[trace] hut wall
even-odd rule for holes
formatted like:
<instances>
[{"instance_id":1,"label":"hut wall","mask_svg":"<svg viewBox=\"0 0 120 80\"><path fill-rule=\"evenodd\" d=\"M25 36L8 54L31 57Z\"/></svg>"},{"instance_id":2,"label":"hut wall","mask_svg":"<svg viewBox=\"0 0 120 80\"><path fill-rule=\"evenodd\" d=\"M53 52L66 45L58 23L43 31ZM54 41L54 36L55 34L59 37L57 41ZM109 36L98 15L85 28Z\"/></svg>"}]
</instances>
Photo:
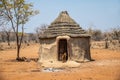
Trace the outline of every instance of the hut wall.
<instances>
[{"instance_id":1,"label":"hut wall","mask_svg":"<svg viewBox=\"0 0 120 80\"><path fill-rule=\"evenodd\" d=\"M73 60L77 61L81 61L90 60L91 59L90 54L90 47L89 38L86 38L83 37L79 38L71 38L72 54L71 53L72 59Z\"/></svg>"},{"instance_id":2,"label":"hut wall","mask_svg":"<svg viewBox=\"0 0 120 80\"><path fill-rule=\"evenodd\" d=\"M68 40L68 48L69 60L78 61L82 62L80 61L86 61L91 60L90 51L90 40L87 36L86 38L84 37L79 37L77 38L70 38L70 40ZM58 59L58 53L57 49L58 51L57 47L58 49L57 45L58 47L57 43L58 45L56 38L52 38L50 39L44 39L40 40L40 43L39 56L40 54L39 58L39 62L48 61L57 61Z\"/></svg>"},{"instance_id":3,"label":"hut wall","mask_svg":"<svg viewBox=\"0 0 120 80\"><path fill-rule=\"evenodd\" d=\"M56 51L57 53L56 39L54 38L50 39L44 39L40 40L40 44L39 55L39 59L40 61L44 61L45 60L46 61L50 61L58 59L57 58L57 56Z\"/></svg>"}]
</instances>

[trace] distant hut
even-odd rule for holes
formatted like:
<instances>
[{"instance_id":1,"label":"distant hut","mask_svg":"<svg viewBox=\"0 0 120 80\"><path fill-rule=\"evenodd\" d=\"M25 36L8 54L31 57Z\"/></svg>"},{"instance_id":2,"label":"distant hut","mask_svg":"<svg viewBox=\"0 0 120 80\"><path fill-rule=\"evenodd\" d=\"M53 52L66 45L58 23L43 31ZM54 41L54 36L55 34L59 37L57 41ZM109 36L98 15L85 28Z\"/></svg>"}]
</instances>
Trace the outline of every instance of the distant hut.
<instances>
[{"instance_id":1,"label":"distant hut","mask_svg":"<svg viewBox=\"0 0 120 80\"><path fill-rule=\"evenodd\" d=\"M40 43L39 56L40 54L39 58L39 62L48 61L63 61L63 57L64 58L64 62L69 61L79 61L77 62L85 61L89 61L91 60L90 51L90 36L71 18L67 12L68 11L62 11L56 19L51 24L45 31L44 34L40 35L39 39ZM66 54L65 55L65 56L62 55Z\"/></svg>"}]
</instances>

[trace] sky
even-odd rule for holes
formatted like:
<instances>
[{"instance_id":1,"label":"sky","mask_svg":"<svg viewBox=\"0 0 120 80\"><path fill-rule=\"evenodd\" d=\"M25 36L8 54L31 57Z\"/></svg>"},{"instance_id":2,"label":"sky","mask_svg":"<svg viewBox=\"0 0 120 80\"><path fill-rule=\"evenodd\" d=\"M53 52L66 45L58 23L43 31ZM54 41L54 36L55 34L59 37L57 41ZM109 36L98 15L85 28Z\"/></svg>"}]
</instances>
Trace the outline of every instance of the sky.
<instances>
[{"instance_id":1,"label":"sky","mask_svg":"<svg viewBox=\"0 0 120 80\"><path fill-rule=\"evenodd\" d=\"M39 14L30 18L29 22L24 26L26 27L25 31L29 33L34 32L36 27L39 27L44 24L50 25L58 16L61 11L67 11L72 19L73 19L84 29L92 28L93 29L99 29L103 31L105 31L110 30L110 29L115 27L120 26L120 0L28 0L35 6L32 8L39 11Z\"/></svg>"}]
</instances>

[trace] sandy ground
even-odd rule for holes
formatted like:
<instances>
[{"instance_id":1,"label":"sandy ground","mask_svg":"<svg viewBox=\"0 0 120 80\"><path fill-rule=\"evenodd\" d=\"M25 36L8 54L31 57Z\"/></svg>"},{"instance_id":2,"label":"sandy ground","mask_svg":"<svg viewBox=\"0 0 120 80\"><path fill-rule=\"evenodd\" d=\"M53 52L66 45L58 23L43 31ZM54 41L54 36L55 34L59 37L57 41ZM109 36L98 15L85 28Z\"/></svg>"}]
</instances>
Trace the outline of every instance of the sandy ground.
<instances>
[{"instance_id":1,"label":"sandy ground","mask_svg":"<svg viewBox=\"0 0 120 80\"><path fill-rule=\"evenodd\" d=\"M65 67L65 69L61 71L57 72L42 72L40 64L34 61L26 62L17 62L15 61L16 55L16 51L17 50L14 49L10 50L0 51L0 80L120 80L120 51L116 51L104 49L91 49L91 54L92 58L96 61L87 62L85 63L81 63L79 67L75 68L69 68ZM21 56L23 56L29 58L38 58L38 56L39 44L35 45L32 45L27 47L23 49L21 49Z\"/></svg>"}]
</instances>

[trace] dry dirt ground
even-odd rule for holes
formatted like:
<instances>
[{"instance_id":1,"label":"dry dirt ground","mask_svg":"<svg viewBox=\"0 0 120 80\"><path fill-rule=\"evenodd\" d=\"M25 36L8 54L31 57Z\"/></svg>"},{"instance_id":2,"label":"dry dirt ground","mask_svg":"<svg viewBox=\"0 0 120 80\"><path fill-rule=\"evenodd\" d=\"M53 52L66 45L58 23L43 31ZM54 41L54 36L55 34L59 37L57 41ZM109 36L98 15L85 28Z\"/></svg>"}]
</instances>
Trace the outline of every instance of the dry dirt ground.
<instances>
[{"instance_id":1,"label":"dry dirt ground","mask_svg":"<svg viewBox=\"0 0 120 80\"><path fill-rule=\"evenodd\" d=\"M62 71L56 72L45 72L41 71L41 65L34 61L26 62L19 62L15 61L16 55L16 50L14 49L11 50L8 50L0 51L0 80L120 80L120 51L116 51L105 49L91 49L91 54L92 58L96 61L87 62L85 63L81 63L79 67L77 68L66 68ZM38 58L38 56L39 44L35 45L31 45L23 49L21 49L21 56L23 56L29 58Z\"/></svg>"}]
</instances>

